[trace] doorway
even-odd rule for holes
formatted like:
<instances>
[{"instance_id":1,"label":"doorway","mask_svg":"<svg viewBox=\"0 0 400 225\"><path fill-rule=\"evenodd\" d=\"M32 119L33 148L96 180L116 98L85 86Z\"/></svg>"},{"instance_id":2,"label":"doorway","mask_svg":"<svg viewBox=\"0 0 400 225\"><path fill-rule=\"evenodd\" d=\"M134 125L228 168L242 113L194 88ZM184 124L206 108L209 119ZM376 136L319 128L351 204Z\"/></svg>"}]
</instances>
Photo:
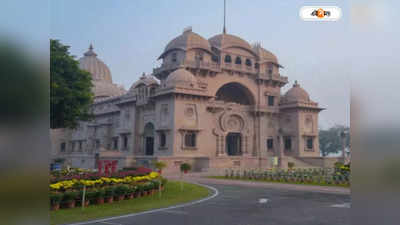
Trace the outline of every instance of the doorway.
<instances>
[{"instance_id":1,"label":"doorway","mask_svg":"<svg viewBox=\"0 0 400 225\"><path fill-rule=\"evenodd\" d=\"M154 153L154 125L151 123L147 123L145 127L144 128L144 143L145 155L153 155Z\"/></svg>"},{"instance_id":2,"label":"doorway","mask_svg":"<svg viewBox=\"0 0 400 225\"><path fill-rule=\"evenodd\" d=\"M226 137L226 146L227 154L230 156L235 156L242 155L241 144L241 134L239 133L229 133Z\"/></svg>"},{"instance_id":3,"label":"doorway","mask_svg":"<svg viewBox=\"0 0 400 225\"><path fill-rule=\"evenodd\" d=\"M154 137L146 137L146 155L153 155L154 153Z\"/></svg>"}]
</instances>

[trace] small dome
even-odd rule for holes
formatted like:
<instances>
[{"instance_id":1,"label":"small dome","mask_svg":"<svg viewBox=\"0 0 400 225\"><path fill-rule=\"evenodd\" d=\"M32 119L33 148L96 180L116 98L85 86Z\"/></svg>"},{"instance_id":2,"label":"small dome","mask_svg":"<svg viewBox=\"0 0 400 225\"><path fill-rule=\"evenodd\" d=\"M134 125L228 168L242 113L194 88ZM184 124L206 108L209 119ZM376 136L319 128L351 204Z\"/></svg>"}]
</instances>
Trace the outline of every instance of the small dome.
<instances>
[{"instance_id":1,"label":"small dome","mask_svg":"<svg viewBox=\"0 0 400 225\"><path fill-rule=\"evenodd\" d=\"M283 98L284 101L287 102L309 102L310 100L310 98L307 92L302 88L300 86L297 82L296 80L295 83L292 88L287 91Z\"/></svg>"},{"instance_id":2,"label":"small dome","mask_svg":"<svg viewBox=\"0 0 400 225\"><path fill-rule=\"evenodd\" d=\"M95 98L102 98L109 97L118 96L122 95L126 93L126 90L122 87L116 85L116 84L99 81L93 81L93 86L92 90L95 96Z\"/></svg>"},{"instance_id":3,"label":"small dome","mask_svg":"<svg viewBox=\"0 0 400 225\"><path fill-rule=\"evenodd\" d=\"M203 49L211 53L211 48L209 43L207 40L196 33L192 32L192 30L190 29L186 29L182 34L171 41L169 42L165 48L164 52L162 54L159 58L163 58L165 54L172 50L177 49L183 50L185 51L190 49L197 48Z\"/></svg>"},{"instance_id":4,"label":"small dome","mask_svg":"<svg viewBox=\"0 0 400 225\"><path fill-rule=\"evenodd\" d=\"M224 49L230 47L237 47L241 48L246 49L252 52L252 49L249 43L239 37L232 35L224 33L212 37L209 39L209 43L214 47L218 48L219 49Z\"/></svg>"},{"instance_id":5,"label":"small dome","mask_svg":"<svg viewBox=\"0 0 400 225\"><path fill-rule=\"evenodd\" d=\"M155 76L149 75L145 75L145 73L143 73L139 80L132 84L131 88L130 86L130 91L136 88L138 85L143 84L147 86L153 84L159 85L157 84L159 84L157 80L153 77Z\"/></svg>"},{"instance_id":6,"label":"small dome","mask_svg":"<svg viewBox=\"0 0 400 225\"><path fill-rule=\"evenodd\" d=\"M112 78L111 73L107 65L104 64L101 60L97 58L97 54L93 51L93 47L94 46L90 45L89 49L85 54L84 52L84 57L80 58L79 61L79 68L83 70L88 71L92 76L92 80L95 81L102 81L110 83L112 83Z\"/></svg>"},{"instance_id":7,"label":"small dome","mask_svg":"<svg viewBox=\"0 0 400 225\"><path fill-rule=\"evenodd\" d=\"M255 44L253 47L253 51L258 55L261 61L272 62L279 65L278 63L278 59L277 58L274 54L267 50L263 48L262 48L260 44Z\"/></svg>"},{"instance_id":8,"label":"small dome","mask_svg":"<svg viewBox=\"0 0 400 225\"><path fill-rule=\"evenodd\" d=\"M184 87L194 87L197 82L197 80L195 76L191 73L182 67L180 67L169 75L166 80L166 86L171 87L179 86Z\"/></svg>"}]
</instances>

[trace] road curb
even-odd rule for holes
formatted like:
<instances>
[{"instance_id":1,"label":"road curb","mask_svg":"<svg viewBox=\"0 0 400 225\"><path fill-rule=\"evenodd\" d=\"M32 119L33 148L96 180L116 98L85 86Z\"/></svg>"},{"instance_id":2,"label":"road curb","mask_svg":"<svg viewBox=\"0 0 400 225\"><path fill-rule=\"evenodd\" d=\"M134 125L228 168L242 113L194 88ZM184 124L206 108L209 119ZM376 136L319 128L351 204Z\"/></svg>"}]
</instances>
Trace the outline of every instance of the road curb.
<instances>
[{"instance_id":1,"label":"road curb","mask_svg":"<svg viewBox=\"0 0 400 225\"><path fill-rule=\"evenodd\" d=\"M211 186L205 184L201 184L197 182L189 181L185 181L185 182L194 184L205 187L214 192L212 195L205 198L186 203L180 204L174 206L170 206L165 208L162 208L135 213L118 216L110 217L102 219L93 220L82 222L73 223L67 224L63 224L66 225L84 225L89 224L100 223L112 220L131 217L153 213L173 209L180 208L197 204L211 199L214 198L219 195L219 190Z\"/></svg>"}]
</instances>

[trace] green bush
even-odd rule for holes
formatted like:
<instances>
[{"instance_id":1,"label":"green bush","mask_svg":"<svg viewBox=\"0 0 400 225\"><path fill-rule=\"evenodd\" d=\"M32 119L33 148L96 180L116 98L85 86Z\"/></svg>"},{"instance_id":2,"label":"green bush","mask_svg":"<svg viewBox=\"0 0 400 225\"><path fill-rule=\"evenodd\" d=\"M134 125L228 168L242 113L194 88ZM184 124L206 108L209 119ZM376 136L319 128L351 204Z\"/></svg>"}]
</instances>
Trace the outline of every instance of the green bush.
<instances>
[{"instance_id":1,"label":"green bush","mask_svg":"<svg viewBox=\"0 0 400 225\"><path fill-rule=\"evenodd\" d=\"M63 194L61 193L51 193L49 197L50 198L50 202L52 205L57 204L59 204L63 198Z\"/></svg>"},{"instance_id":2,"label":"green bush","mask_svg":"<svg viewBox=\"0 0 400 225\"><path fill-rule=\"evenodd\" d=\"M97 189L95 190L94 191L93 197L94 199L98 198L101 198L105 196L105 190L103 189Z\"/></svg>"},{"instance_id":3,"label":"green bush","mask_svg":"<svg viewBox=\"0 0 400 225\"><path fill-rule=\"evenodd\" d=\"M191 165L187 163L184 163L180 165L180 170L183 172L192 170L191 169Z\"/></svg>"},{"instance_id":4,"label":"green bush","mask_svg":"<svg viewBox=\"0 0 400 225\"><path fill-rule=\"evenodd\" d=\"M79 192L72 191L70 192L65 192L62 199L62 202L69 202L73 201L79 196Z\"/></svg>"},{"instance_id":5,"label":"green bush","mask_svg":"<svg viewBox=\"0 0 400 225\"><path fill-rule=\"evenodd\" d=\"M105 193L104 197L111 197L115 196L115 187L106 187L105 189Z\"/></svg>"},{"instance_id":6,"label":"green bush","mask_svg":"<svg viewBox=\"0 0 400 225\"><path fill-rule=\"evenodd\" d=\"M121 186L117 186L115 189L115 196L121 196L126 194L129 188L127 187L129 186L123 185L119 185Z\"/></svg>"}]
</instances>

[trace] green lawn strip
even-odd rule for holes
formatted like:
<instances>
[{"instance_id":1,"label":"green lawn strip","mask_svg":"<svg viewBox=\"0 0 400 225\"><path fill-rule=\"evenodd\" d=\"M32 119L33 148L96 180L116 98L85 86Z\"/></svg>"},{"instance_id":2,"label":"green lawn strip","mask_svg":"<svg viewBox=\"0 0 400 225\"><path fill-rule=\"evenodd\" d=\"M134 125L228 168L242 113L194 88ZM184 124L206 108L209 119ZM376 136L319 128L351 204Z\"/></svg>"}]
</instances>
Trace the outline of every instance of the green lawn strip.
<instances>
[{"instance_id":1,"label":"green lawn strip","mask_svg":"<svg viewBox=\"0 0 400 225\"><path fill-rule=\"evenodd\" d=\"M61 209L57 211L50 211L50 220L51 224L62 224L85 221L104 218L108 217L140 212L158 208L162 208L188 202L207 197L210 193L209 189L198 185L187 183L183 183L183 191L181 191L180 182L176 181L169 181L166 185L161 198L159 198L159 193L150 196L129 200L125 200L108 204L98 205L91 205L82 210L80 207L72 209Z\"/></svg>"},{"instance_id":2,"label":"green lawn strip","mask_svg":"<svg viewBox=\"0 0 400 225\"><path fill-rule=\"evenodd\" d=\"M259 180L243 178L238 179L234 178L227 178L223 176L208 176L207 178L217 179L230 180L250 181L259 182L273 183L292 184L306 185L313 186L318 186L333 187L337 187L350 188L350 185L336 184L329 184L311 183L292 182L270 181L271 180Z\"/></svg>"}]
</instances>

